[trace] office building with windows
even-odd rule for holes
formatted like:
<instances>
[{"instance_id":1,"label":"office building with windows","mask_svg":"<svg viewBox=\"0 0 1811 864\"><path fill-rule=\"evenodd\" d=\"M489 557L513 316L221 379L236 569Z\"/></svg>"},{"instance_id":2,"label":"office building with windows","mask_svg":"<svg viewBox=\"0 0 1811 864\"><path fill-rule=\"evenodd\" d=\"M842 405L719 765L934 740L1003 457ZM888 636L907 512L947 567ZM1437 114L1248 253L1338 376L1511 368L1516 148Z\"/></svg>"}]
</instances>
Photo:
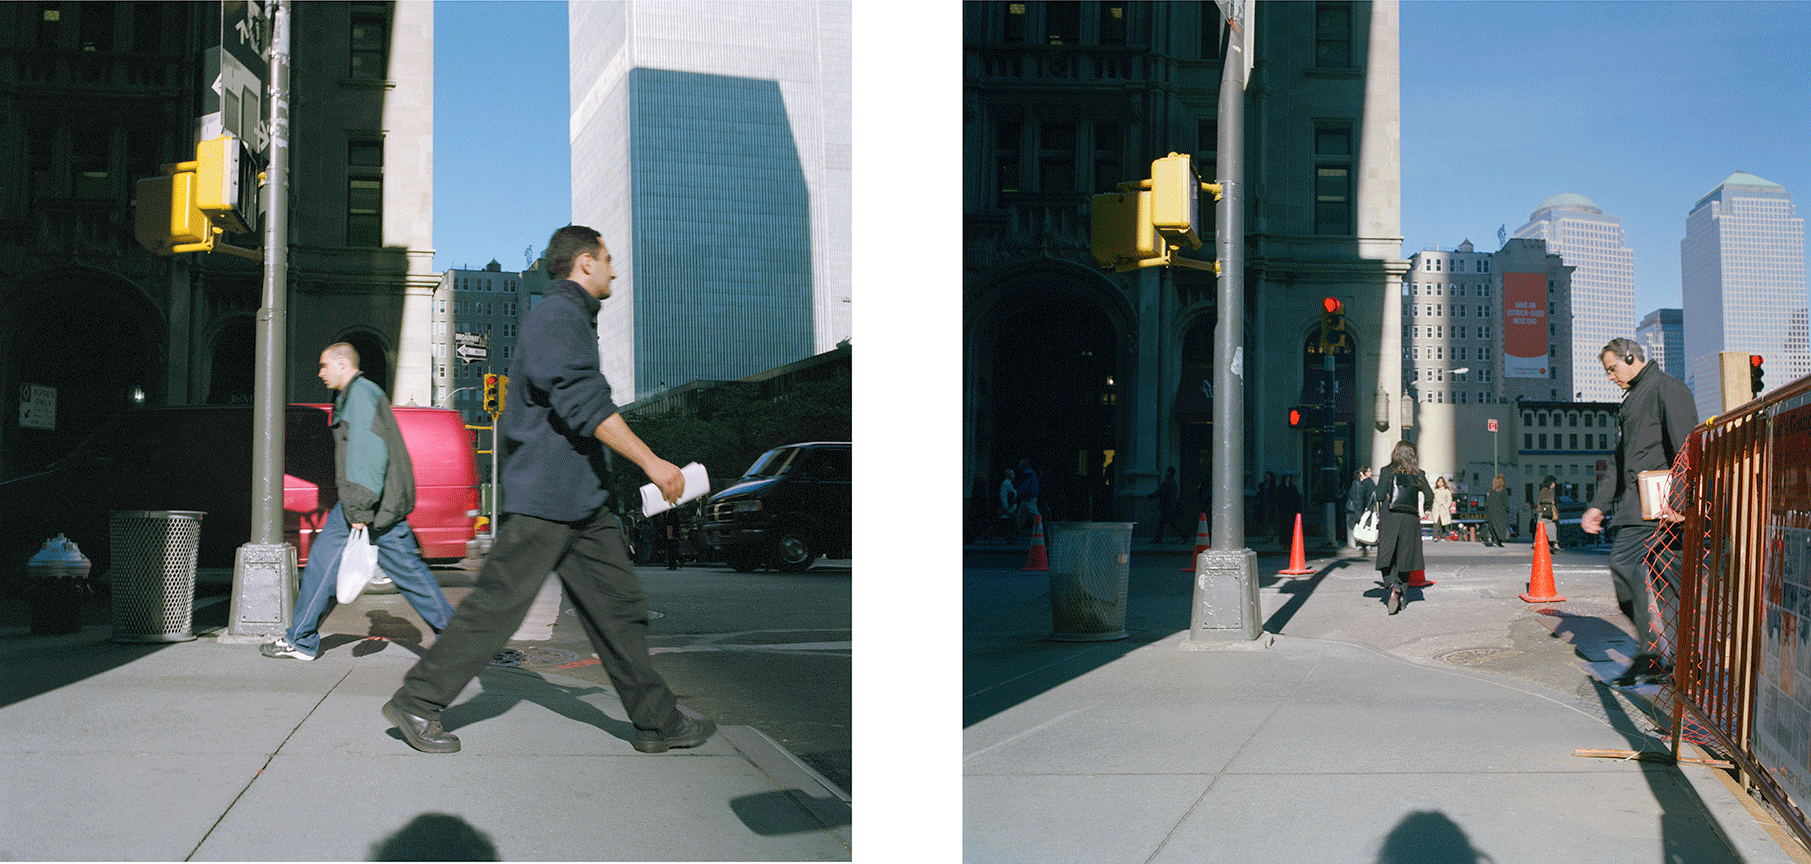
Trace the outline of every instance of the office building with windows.
<instances>
[{"instance_id":1,"label":"office building with windows","mask_svg":"<svg viewBox=\"0 0 1811 864\"><path fill-rule=\"evenodd\" d=\"M1515 449L1514 441L1479 435L1495 423L1499 435L1509 432L1522 402L1570 402L1576 379L1568 346L1572 343L1572 268L1537 239L1509 239L1497 253L1478 252L1468 240L1452 250L1426 249L1411 257L1402 285L1402 391L1414 410L1412 421L1422 465L1431 477L1441 475L1474 487L1482 475L1487 489L1489 474L1481 466L1502 463Z\"/></svg>"},{"instance_id":2,"label":"office building with windows","mask_svg":"<svg viewBox=\"0 0 1811 864\"><path fill-rule=\"evenodd\" d=\"M194 159L197 141L233 131L262 158L268 147L264 3L85 3L50 0L0 5L0 151L0 259L0 478L41 466L67 453L114 413L136 406L251 403L264 266L219 252L155 255L135 241L136 181L162 175L161 165ZM316 376L319 351L329 343L346 340L359 349L364 371L399 403L429 404L429 297L439 278L432 270L433 4L427 0L291 3L289 287L285 399L309 403L331 398ZM26 384L54 399L54 417L22 422L16 399ZM261 234L222 237L229 246L262 249ZM231 77L220 71L229 55L240 63Z\"/></svg>"},{"instance_id":3,"label":"office building with windows","mask_svg":"<svg viewBox=\"0 0 1811 864\"><path fill-rule=\"evenodd\" d=\"M1696 202L1686 219L1686 234L1681 243L1681 281L1685 323L1686 383L1692 388L1700 417L1722 412L1718 354L1723 351L1764 356L1768 390L1811 373L1811 358L1807 351L1807 295L1804 218L1796 216L1792 194L1780 185L1738 170Z\"/></svg>"},{"instance_id":4,"label":"office building with windows","mask_svg":"<svg viewBox=\"0 0 1811 864\"><path fill-rule=\"evenodd\" d=\"M1560 346L1561 351L1570 351L1570 366L1576 369L1601 368L1599 358L1603 346L1614 338L1630 338L1635 333L1633 252L1624 245L1620 218L1606 215L1596 204L1581 195L1567 193L1553 196L1542 202L1513 237L1546 240L1547 251L1558 254L1572 269L1573 340ZM1576 392L1565 392L1561 397L1592 401L1619 401L1622 391L1601 374L1579 376Z\"/></svg>"},{"instance_id":5,"label":"office building with windows","mask_svg":"<svg viewBox=\"0 0 1811 864\"><path fill-rule=\"evenodd\" d=\"M598 319L601 367L623 403L693 380L734 380L828 351L852 335L851 148L852 11L849 2L748 2L676 3L603 0L570 4L572 222L597 228L613 256L618 277Z\"/></svg>"},{"instance_id":6,"label":"office building with windows","mask_svg":"<svg viewBox=\"0 0 1811 864\"><path fill-rule=\"evenodd\" d=\"M1247 19L1230 31L1215 3L979 2L963 4L963 196L964 494L981 514L1004 470L1027 458L1039 473L1046 519L1122 521L1157 517L1152 493L1170 467L1177 469L1187 512L1196 512L1196 491L1212 485L1215 366L1238 363L1244 382L1244 427L1229 434L1249 443L1243 485L1253 489L1268 472L1292 472L1316 501L1319 454L1331 450L1341 479L1359 464L1380 464L1402 432L1395 419L1401 401L1401 261L1397 9L1395 1L1239 4ZM1218 101L1228 32L1246 41L1249 80L1243 118L1244 295L1242 355L1216 359L1214 333L1221 323L1214 272L1173 267L1121 273L1102 268L1089 253L1092 196L1150 176L1151 161L1172 152L1189 154L1202 179L1213 180L1220 162ZM1322 299L1343 302L1350 350L1324 356L1318 350ZM1290 428L1290 408L1332 400L1333 428ZM1318 536L1324 525L1316 510L1304 530ZM1188 254L1212 259L1212 245Z\"/></svg>"},{"instance_id":7,"label":"office building with windows","mask_svg":"<svg viewBox=\"0 0 1811 864\"><path fill-rule=\"evenodd\" d=\"M1655 310L1644 316L1637 327L1635 339L1643 346L1648 361L1659 363L1662 370L1682 381L1686 380L1684 340L1684 317L1682 309L1663 309Z\"/></svg>"}]
</instances>

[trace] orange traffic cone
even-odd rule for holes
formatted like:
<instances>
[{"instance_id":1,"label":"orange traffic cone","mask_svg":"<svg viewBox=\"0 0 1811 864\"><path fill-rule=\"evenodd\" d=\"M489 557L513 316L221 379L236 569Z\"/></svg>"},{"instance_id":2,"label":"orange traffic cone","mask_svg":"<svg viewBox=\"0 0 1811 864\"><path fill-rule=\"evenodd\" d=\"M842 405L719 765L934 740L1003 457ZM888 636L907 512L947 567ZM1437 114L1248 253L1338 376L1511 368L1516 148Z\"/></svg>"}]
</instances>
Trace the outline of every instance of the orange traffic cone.
<instances>
[{"instance_id":1,"label":"orange traffic cone","mask_svg":"<svg viewBox=\"0 0 1811 864\"><path fill-rule=\"evenodd\" d=\"M1406 584L1410 587L1424 588L1438 583L1434 580L1428 580L1425 575L1425 570L1416 570L1411 572L1410 579Z\"/></svg>"},{"instance_id":2,"label":"orange traffic cone","mask_svg":"<svg viewBox=\"0 0 1811 864\"><path fill-rule=\"evenodd\" d=\"M1049 570L1046 544L1042 526L1041 516L1034 516L1034 530L1029 551L1027 565L1021 571L1045 572Z\"/></svg>"},{"instance_id":3,"label":"orange traffic cone","mask_svg":"<svg viewBox=\"0 0 1811 864\"><path fill-rule=\"evenodd\" d=\"M1536 603L1564 602L1567 598L1557 594L1552 568L1550 547L1545 533L1544 524L1537 523L1536 533L1534 537L1535 550L1532 565L1528 592L1519 595L1525 602Z\"/></svg>"},{"instance_id":4,"label":"orange traffic cone","mask_svg":"<svg viewBox=\"0 0 1811 864\"><path fill-rule=\"evenodd\" d=\"M1306 566L1304 550L1301 513L1297 513L1295 517L1290 565L1287 569L1279 570L1278 575L1310 575L1316 572Z\"/></svg>"},{"instance_id":5,"label":"orange traffic cone","mask_svg":"<svg viewBox=\"0 0 1811 864\"><path fill-rule=\"evenodd\" d=\"M1203 512L1199 517L1197 535L1194 550L1187 564L1180 570L1184 573L1195 573L1195 564L1202 553L1210 548L1207 517Z\"/></svg>"}]
</instances>

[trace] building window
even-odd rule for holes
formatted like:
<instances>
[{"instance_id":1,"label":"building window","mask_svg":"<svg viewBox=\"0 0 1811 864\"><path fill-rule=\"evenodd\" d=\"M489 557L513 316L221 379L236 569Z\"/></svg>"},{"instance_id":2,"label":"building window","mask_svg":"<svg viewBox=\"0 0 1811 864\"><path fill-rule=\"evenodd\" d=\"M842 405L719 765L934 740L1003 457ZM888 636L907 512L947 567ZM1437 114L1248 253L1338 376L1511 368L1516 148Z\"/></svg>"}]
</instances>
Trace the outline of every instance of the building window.
<instances>
[{"instance_id":1,"label":"building window","mask_svg":"<svg viewBox=\"0 0 1811 864\"><path fill-rule=\"evenodd\" d=\"M347 196L346 245L350 247L379 247L383 245L382 222L383 186L382 182L383 146L381 138L360 138L349 141L347 152Z\"/></svg>"},{"instance_id":2,"label":"building window","mask_svg":"<svg viewBox=\"0 0 1811 864\"><path fill-rule=\"evenodd\" d=\"M1316 49L1315 64L1316 68L1345 69L1352 68L1352 9L1350 4L1345 2L1317 2L1316 7Z\"/></svg>"},{"instance_id":3,"label":"building window","mask_svg":"<svg viewBox=\"0 0 1811 864\"><path fill-rule=\"evenodd\" d=\"M1057 2L1043 4L1045 16L1045 43L1052 45L1079 45L1081 41L1080 36L1082 3Z\"/></svg>"},{"instance_id":4,"label":"building window","mask_svg":"<svg viewBox=\"0 0 1811 864\"><path fill-rule=\"evenodd\" d=\"M1004 206L1004 196L1020 192L1022 180L1022 124L1018 121L1003 121L996 124L995 149L995 159L998 188L1002 197L1000 204Z\"/></svg>"},{"instance_id":5,"label":"building window","mask_svg":"<svg viewBox=\"0 0 1811 864\"><path fill-rule=\"evenodd\" d=\"M1350 235L1354 233L1354 219L1351 174L1353 149L1351 124L1319 124L1314 128L1315 186L1314 233L1318 235Z\"/></svg>"},{"instance_id":6,"label":"building window","mask_svg":"<svg viewBox=\"0 0 1811 864\"><path fill-rule=\"evenodd\" d=\"M1121 125L1113 123L1099 123L1094 126L1094 140L1093 161L1095 190L1102 192L1112 191L1123 178L1124 137Z\"/></svg>"},{"instance_id":7,"label":"building window","mask_svg":"<svg viewBox=\"0 0 1811 864\"><path fill-rule=\"evenodd\" d=\"M1005 16L1003 36L1003 41L1008 44L1023 44L1026 40L1027 33L1028 3L1005 3Z\"/></svg>"},{"instance_id":8,"label":"building window","mask_svg":"<svg viewBox=\"0 0 1811 864\"><path fill-rule=\"evenodd\" d=\"M350 33L350 46L349 77L361 80L384 80L387 76L387 49L389 44L387 20L388 4L357 4L352 7Z\"/></svg>"},{"instance_id":9,"label":"building window","mask_svg":"<svg viewBox=\"0 0 1811 864\"><path fill-rule=\"evenodd\" d=\"M1126 45L1127 23L1127 4L1115 2L1102 2L1099 7L1099 45Z\"/></svg>"},{"instance_id":10,"label":"building window","mask_svg":"<svg viewBox=\"0 0 1811 864\"><path fill-rule=\"evenodd\" d=\"M1040 192L1077 192L1076 177L1076 125L1069 123L1046 123L1041 125L1041 135L1039 155ZM1053 4L1050 8L1072 4Z\"/></svg>"}]
</instances>

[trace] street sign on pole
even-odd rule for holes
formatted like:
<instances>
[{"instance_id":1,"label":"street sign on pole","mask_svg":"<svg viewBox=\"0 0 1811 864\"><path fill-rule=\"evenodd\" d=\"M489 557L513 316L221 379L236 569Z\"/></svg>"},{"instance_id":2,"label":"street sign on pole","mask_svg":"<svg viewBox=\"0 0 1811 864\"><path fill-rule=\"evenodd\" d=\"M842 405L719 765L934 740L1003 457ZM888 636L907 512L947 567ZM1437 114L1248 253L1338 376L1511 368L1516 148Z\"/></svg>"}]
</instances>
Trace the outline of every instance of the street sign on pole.
<instances>
[{"instance_id":1,"label":"street sign on pole","mask_svg":"<svg viewBox=\"0 0 1811 864\"><path fill-rule=\"evenodd\" d=\"M475 334L459 332L454 334L458 344L454 352L463 363L486 362L489 358L488 348L489 338L488 334Z\"/></svg>"}]
</instances>

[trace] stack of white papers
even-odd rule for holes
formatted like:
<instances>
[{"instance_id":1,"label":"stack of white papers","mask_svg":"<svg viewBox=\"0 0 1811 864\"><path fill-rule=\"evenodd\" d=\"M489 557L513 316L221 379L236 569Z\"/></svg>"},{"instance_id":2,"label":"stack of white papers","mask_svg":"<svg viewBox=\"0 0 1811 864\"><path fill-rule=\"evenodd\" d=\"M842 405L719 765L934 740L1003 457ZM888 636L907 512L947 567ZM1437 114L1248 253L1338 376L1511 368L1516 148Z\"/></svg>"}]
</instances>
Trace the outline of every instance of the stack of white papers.
<instances>
[{"instance_id":1,"label":"stack of white papers","mask_svg":"<svg viewBox=\"0 0 1811 864\"><path fill-rule=\"evenodd\" d=\"M707 471L701 464L694 462L688 464L681 469L684 480L684 489L676 504L684 504L709 493L710 487ZM644 516L651 517L674 507L665 501L656 485L651 482L641 487L642 507Z\"/></svg>"}]
</instances>

